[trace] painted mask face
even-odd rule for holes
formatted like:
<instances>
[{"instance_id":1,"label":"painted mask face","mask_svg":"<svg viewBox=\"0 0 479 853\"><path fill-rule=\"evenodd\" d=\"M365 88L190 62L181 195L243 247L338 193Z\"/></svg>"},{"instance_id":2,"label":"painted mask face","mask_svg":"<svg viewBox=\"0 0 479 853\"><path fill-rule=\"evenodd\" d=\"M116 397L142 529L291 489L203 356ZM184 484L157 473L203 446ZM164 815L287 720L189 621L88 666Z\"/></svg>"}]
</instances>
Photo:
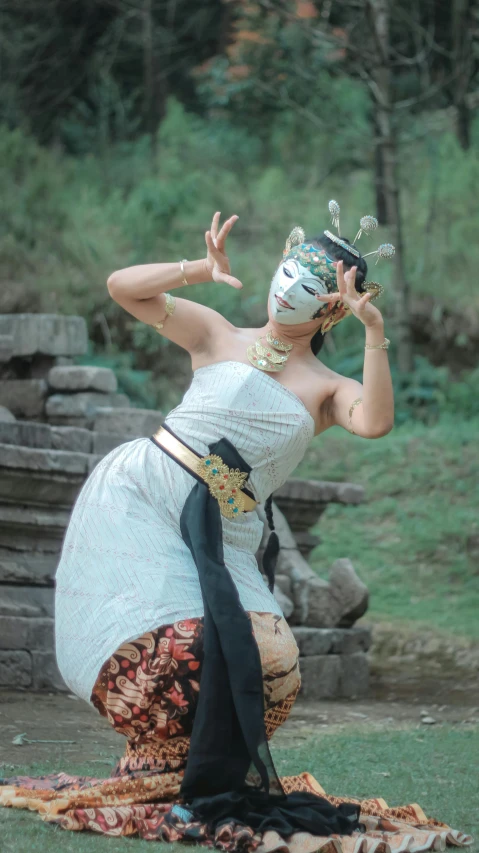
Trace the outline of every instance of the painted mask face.
<instances>
[{"instance_id":1,"label":"painted mask face","mask_svg":"<svg viewBox=\"0 0 479 853\"><path fill-rule=\"evenodd\" d=\"M326 294L337 290L336 273L337 263L328 257L324 251L303 243L288 253L274 275L271 285L269 299L271 316L276 322L286 325L294 325L307 322L317 317L330 313L330 307L316 298L316 294Z\"/></svg>"}]
</instances>

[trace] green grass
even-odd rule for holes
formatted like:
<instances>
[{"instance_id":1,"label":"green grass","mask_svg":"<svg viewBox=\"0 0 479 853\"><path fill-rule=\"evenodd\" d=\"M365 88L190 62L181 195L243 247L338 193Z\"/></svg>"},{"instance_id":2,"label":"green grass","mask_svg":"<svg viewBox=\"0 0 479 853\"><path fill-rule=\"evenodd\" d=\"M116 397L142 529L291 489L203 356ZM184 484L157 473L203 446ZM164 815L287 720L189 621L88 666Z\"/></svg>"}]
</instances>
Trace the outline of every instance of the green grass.
<instances>
[{"instance_id":1,"label":"green grass","mask_svg":"<svg viewBox=\"0 0 479 853\"><path fill-rule=\"evenodd\" d=\"M298 472L300 476L325 480L349 481L364 485L367 500L360 506L329 505L320 520L317 530L323 541L312 554L312 564L321 575L326 576L331 562L340 557L350 556L358 573L368 586L371 594L369 616L374 620L390 619L423 623L435 628L473 638L479 638L479 567L466 554L467 535L479 532L479 455L477 451L478 419L467 421L444 416L435 426L409 422L379 440L365 440L335 428L315 440Z\"/></svg>"},{"instance_id":2,"label":"green grass","mask_svg":"<svg viewBox=\"0 0 479 853\"><path fill-rule=\"evenodd\" d=\"M477 781L477 768L479 764L479 740L476 730L460 730L446 725L433 730L413 727L402 730L366 733L357 727L348 727L347 731L324 735L318 746L318 739L307 741L301 748L274 749L276 768L283 775L309 770L329 793L364 798L381 795L390 805L401 805L417 801L427 814L479 839L479 787ZM88 833L73 834L43 823L38 816L21 810L0 809L0 848L3 853L90 853L121 853L132 850L141 853L151 850L151 843L135 838L107 838ZM98 765L79 765L69 768L74 773L98 773ZM47 765L18 769L14 772L36 773L52 772L53 768ZM169 851L184 853L184 845L166 845ZM476 844L471 850L479 850Z\"/></svg>"}]
</instances>

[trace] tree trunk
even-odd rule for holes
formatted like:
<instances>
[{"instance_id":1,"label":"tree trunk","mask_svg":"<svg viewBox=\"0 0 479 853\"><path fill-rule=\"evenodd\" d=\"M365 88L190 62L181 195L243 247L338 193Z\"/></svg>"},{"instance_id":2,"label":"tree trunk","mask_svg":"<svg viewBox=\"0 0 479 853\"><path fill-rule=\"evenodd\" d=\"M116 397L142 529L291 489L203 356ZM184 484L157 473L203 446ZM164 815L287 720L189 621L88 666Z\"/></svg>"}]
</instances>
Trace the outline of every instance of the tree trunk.
<instances>
[{"instance_id":1,"label":"tree trunk","mask_svg":"<svg viewBox=\"0 0 479 853\"><path fill-rule=\"evenodd\" d=\"M367 0L371 30L374 36L376 61L372 69L376 121L378 129L377 144L381 167L376 173L382 175L383 184L382 189L385 204L386 222L390 228L391 240L396 249L393 281L394 315L398 357L397 361L399 372L410 372L413 368L413 352L410 322L410 292L404 266L404 248L402 230L398 173L398 160L397 147L392 118L394 107L391 89L390 44L389 17L391 0Z\"/></svg>"},{"instance_id":2,"label":"tree trunk","mask_svg":"<svg viewBox=\"0 0 479 853\"><path fill-rule=\"evenodd\" d=\"M452 89L452 97L456 112L456 132L460 145L464 150L468 150L471 143L470 128L471 118L470 111L467 101L467 96L474 68L474 55L472 33L473 29L472 10L473 0L451 0L451 11L453 62L454 79Z\"/></svg>"}]
</instances>

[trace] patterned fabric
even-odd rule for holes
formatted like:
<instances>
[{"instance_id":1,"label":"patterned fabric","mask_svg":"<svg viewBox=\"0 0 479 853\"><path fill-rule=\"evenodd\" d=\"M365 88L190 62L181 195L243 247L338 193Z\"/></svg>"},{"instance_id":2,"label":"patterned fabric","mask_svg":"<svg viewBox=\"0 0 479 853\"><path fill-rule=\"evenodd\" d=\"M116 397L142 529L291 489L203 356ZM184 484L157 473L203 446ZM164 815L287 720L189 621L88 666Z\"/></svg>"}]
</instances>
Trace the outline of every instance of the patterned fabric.
<instances>
[{"instance_id":1,"label":"patterned fabric","mask_svg":"<svg viewBox=\"0 0 479 853\"><path fill-rule=\"evenodd\" d=\"M161 625L203 616L204 612L197 567L180 533L179 520L186 500L196 480L147 438L121 445L100 461L86 482L75 504L65 539L56 579L55 623L57 658L61 674L72 691L88 702L99 669L121 644ZM302 458L314 433L314 421L300 399L276 380L247 364L230 361L199 368L181 404L168 415L166 422L177 436L205 455L209 444L225 436L252 468L249 485L260 502L285 481ZM239 593L244 610L281 614L280 607L264 582L255 558L264 527L255 511L233 519L222 518L225 564Z\"/></svg>"},{"instance_id":2,"label":"patterned fabric","mask_svg":"<svg viewBox=\"0 0 479 853\"><path fill-rule=\"evenodd\" d=\"M186 841L235 853L317 853L397 853L444 849L447 844L465 848L473 843L471 837L427 817L416 804L391 809L383 799L358 800L326 795L317 781L308 773L281 779L285 793L308 792L325 797L331 804L360 803L364 831L348 836L314 837L306 832L299 832L285 840L272 830L260 835L244 824L227 821L212 834L205 824L193 821L190 813L181 805L179 794L188 752L189 740L201 680L203 619L187 619L146 634L133 642L124 644L101 669L92 696L93 704L115 729L128 738L126 753L107 780L58 774L40 778L16 777L4 781L4 787L0 787L0 804L35 810L46 820L72 831L89 830L114 837L139 835L142 839L169 842ZM249 613L259 649L264 674L265 718L268 737L286 720L300 685L297 646L285 619L269 613Z\"/></svg>"}]
</instances>

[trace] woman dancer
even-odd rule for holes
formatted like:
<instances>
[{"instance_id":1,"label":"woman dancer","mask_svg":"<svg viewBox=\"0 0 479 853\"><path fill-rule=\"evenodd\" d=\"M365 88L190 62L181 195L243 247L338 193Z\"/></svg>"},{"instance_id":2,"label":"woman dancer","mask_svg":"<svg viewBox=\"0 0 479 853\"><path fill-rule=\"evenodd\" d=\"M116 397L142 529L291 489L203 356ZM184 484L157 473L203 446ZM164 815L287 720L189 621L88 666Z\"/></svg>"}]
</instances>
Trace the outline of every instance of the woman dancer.
<instances>
[{"instance_id":1,"label":"woman dancer","mask_svg":"<svg viewBox=\"0 0 479 853\"><path fill-rule=\"evenodd\" d=\"M233 850L305 850L333 849L376 851L379 837L413 836L421 850L434 847L439 834L459 845L469 838L427 819L417 806L389 810L382 800L363 802L327 796L310 774L278 779L266 741L288 715L300 686L297 645L274 597L262 579L254 556L262 535L262 524L254 510L257 502L267 502L271 522L270 496L299 463L312 437L337 424L368 439L388 434L393 424L393 398L383 318L371 301L382 288L366 282L367 265L355 245L362 231L374 230L377 221L364 216L354 244L329 231L309 242L300 228L293 229L271 285L268 303L269 323L262 329L238 329L210 308L170 295L177 288L211 280L240 288L230 269L224 245L237 217L229 218L220 229L218 212L206 236L207 256L203 260L138 266L116 272L108 280L109 293L123 308L190 352L195 377L183 400L151 440L142 438L117 448L98 464L76 501L57 574L56 607L57 656L62 676L73 691L94 705L127 740L127 750L108 780L56 777L8 779L0 801L7 805L27 805L69 830L90 829L110 835L138 834L150 840L192 840ZM366 327L363 384L336 374L315 358L328 330L351 313ZM271 557L278 543L273 538L265 556L271 582ZM395 250L387 244L374 253L387 258ZM339 230L339 206L330 202L334 222Z\"/></svg>"}]
</instances>

